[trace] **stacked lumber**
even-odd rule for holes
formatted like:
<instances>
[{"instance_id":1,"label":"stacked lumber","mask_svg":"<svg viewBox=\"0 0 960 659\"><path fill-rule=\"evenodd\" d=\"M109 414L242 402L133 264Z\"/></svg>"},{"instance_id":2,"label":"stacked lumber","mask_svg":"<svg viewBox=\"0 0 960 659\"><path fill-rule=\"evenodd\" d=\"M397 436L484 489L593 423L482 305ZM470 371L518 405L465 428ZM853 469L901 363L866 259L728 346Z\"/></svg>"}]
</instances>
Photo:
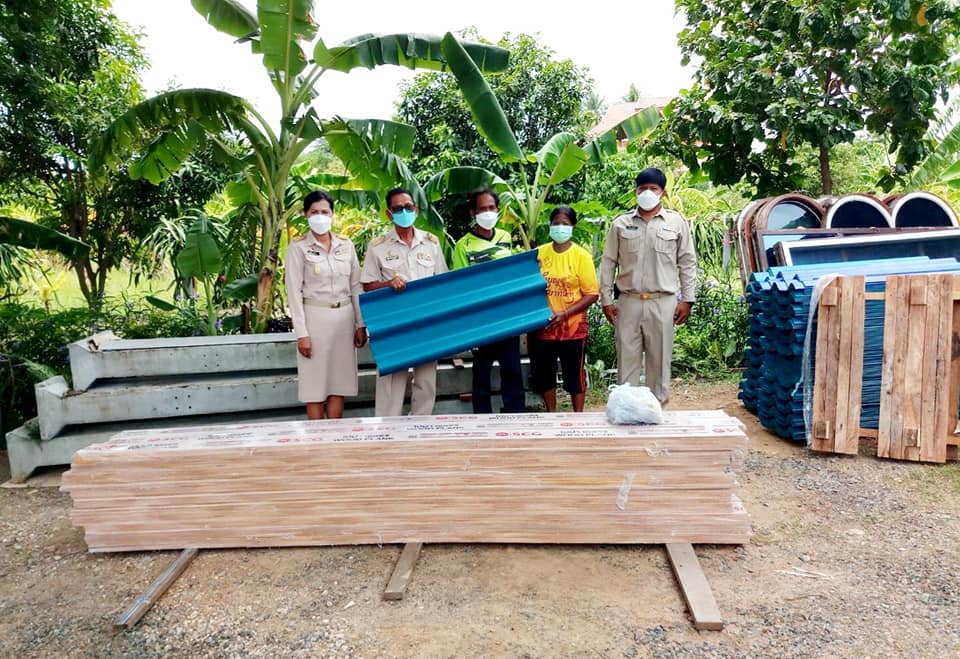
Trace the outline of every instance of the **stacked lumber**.
<instances>
[{"instance_id":1,"label":"stacked lumber","mask_svg":"<svg viewBox=\"0 0 960 659\"><path fill-rule=\"evenodd\" d=\"M737 495L738 488L733 469L748 440L739 421L719 411L666 412L664 424L656 426L614 426L601 414L530 414L371 418L131 431L77 452L61 486L74 499L73 522L83 528L91 552L200 548L256 547L423 542L599 543L688 543L741 544L748 540L749 518Z\"/></svg>"}]
</instances>

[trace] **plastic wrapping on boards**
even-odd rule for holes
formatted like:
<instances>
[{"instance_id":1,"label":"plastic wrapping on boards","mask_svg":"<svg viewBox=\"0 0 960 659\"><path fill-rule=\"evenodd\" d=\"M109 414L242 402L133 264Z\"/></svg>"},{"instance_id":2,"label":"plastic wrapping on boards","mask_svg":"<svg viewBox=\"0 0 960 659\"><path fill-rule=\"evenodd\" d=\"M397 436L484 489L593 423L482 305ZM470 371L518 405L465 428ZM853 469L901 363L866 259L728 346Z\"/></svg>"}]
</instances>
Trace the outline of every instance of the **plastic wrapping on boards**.
<instances>
[{"instance_id":1,"label":"plastic wrapping on boards","mask_svg":"<svg viewBox=\"0 0 960 659\"><path fill-rule=\"evenodd\" d=\"M663 420L663 413L660 403L649 388L644 386L633 386L628 383L620 385L611 385L606 408L607 420L613 424L660 424Z\"/></svg>"}]
</instances>

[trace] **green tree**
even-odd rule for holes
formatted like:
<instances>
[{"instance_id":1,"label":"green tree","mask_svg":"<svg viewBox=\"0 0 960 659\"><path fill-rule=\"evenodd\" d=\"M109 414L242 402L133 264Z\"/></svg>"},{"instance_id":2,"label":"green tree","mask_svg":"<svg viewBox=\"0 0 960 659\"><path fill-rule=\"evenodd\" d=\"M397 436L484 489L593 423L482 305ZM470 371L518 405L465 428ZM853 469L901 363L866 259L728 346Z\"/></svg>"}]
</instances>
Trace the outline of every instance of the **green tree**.
<instances>
[{"instance_id":1,"label":"green tree","mask_svg":"<svg viewBox=\"0 0 960 659\"><path fill-rule=\"evenodd\" d=\"M507 115L486 79L457 40L448 34L440 45L457 81L478 131L497 158L498 169L508 172L509 180L483 167L457 166L438 171L426 184L428 199L437 200L451 194L463 194L482 186L489 186L501 195L501 206L505 209L504 224L516 229L524 246L529 249L536 240L543 210L552 191L578 173L588 164L597 164L617 152L617 135L622 132L631 140L646 137L660 121L660 114L655 107L647 108L602 134L585 146L578 145L575 134L563 131L550 136L535 152L525 151L510 124Z\"/></svg>"},{"instance_id":2,"label":"green tree","mask_svg":"<svg viewBox=\"0 0 960 659\"><path fill-rule=\"evenodd\" d=\"M581 138L590 120L584 116L584 100L592 90L592 81L585 69L578 67L570 60L556 60L553 50L538 44L533 36L522 34L514 36L507 32L496 44L509 52L509 64L505 70L487 75L488 84L498 99L508 122L512 126L519 146L526 151L536 150L555 134L567 131ZM401 84L395 118L416 128L416 140L410 160L411 168L420 176L429 176L445 168L465 163L490 170L505 178L511 173L489 148L479 133L455 77L433 73L422 73Z\"/></svg>"},{"instance_id":3,"label":"green tree","mask_svg":"<svg viewBox=\"0 0 960 659\"><path fill-rule=\"evenodd\" d=\"M624 102L636 102L640 100L641 96L640 91L636 88L635 84L631 83L627 93L620 99Z\"/></svg>"},{"instance_id":4,"label":"green tree","mask_svg":"<svg viewBox=\"0 0 960 659\"><path fill-rule=\"evenodd\" d=\"M906 172L926 155L925 131L935 112L936 99L945 98L957 71L949 64L960 27L960 8L947 0L723 0L677 0L688 24L678 37L685 64L695 57L702 60L691 88L672 103L660 147L679 156L692 170L702 166L716 184L731 184L745 178L762 195L798 187L801 167L794 156L804 144L815 148L823 193L833 192L830 153L835 145L852 142L860 130L889 136L891 152L897 151L897 161Z\"/></svg>"},{"instance_id":5,"label":"green tree","mask_svg":"<svg viewBox=\"0 0 960 659\"><path fill-rule=\"evenodd\" d=\"M833 195L838 195L879 190L878 181L890 171L890 157L888 153L888 139L867 135L857 137L853 142L834 145L829 154ZM810 145L804 145L795 153L795 159L800 168L799 182L795 189L815 198L824 194L816 148Z\"/></svg>"},{"instance_id":6,"label":"green tree","mask_svg":"<svg viewBox=\"0 0 960 659\"><path fill-rule=\"evenodd\" d=\"M84 160L90 139L118 110L136 99L139 89L136 74L144 59L133 38L107 10L108 3L97 0L41 0L28 4L12 2L0 2L0 103L0 178L5 202L16 201L41 211L44 223L93 246L92 251L70 260L87 301L95 300L110 266L113 249L90 240L91 226L99 222L93 209L97 197L91 187Z\"/></svg>"},{"instance_id":7,"label":"green tree","mask_svg":"<svg viewBox=\"0 0 960 659\"><path fill-rule=\"evenodd\" d=\"M244 190L235 192L259 209L258 256L257 330L263 330L272 314L281 240L297 208L289 189L291 170L302 155L319 137L325 137L333 152L347 164L348 172L364 174L348 185L368 191L400 182L412 186L421 207L421 224L442 232L442 224L396 154L407 155L413 142L413 129L390 121L321 121L311 104L320 78L327 72L390 65L443 70L446 65L439 48L439 37L406 34L357 36L331 49L320 39L311 46L317 32L312 0L259 0L253 13L234 0L192 0L192 4L211 26L238 39L263 57L264 67L279 97L281 124L273 127L250 103L234 95L208 89L177 90L149 99L123 115L106 131L93 157L95 166L119 167L131 152L141 156L129 170L132 176L157 182L173 174L196 147L210 142L222 151L243 181ZM476 62L487 71L505 67L506 51L472 43L466 47ZM227 129L241 135L247 150L238 158L225 149L220 134ZM364 200L376 199L376 195L363 195Z\"/></svg>"},{"instance_id":8,"label":"green tree","mask_svg":"<svg viewBox=\"0 0 960 659\"><path fill-rule=\"evenodd\" d=\"M103 292L108 271L137 256L139 242L160 216L178 212L178 206L202 204L224 181L205 169L190 172L160 188L144 181L131 181L127 176L111 176L95 181L89 173L86 160L95 137L117 116L142 97L138 76L145 61L133 34L111 14L106 0L39 0L31 4L0 2L0 109L0 149L0 196L3 202L18 202L36 212L40 224L84 242L91 249L70 253L70 262L87 302L95 305Z\"/></svg>"}]
</instances>

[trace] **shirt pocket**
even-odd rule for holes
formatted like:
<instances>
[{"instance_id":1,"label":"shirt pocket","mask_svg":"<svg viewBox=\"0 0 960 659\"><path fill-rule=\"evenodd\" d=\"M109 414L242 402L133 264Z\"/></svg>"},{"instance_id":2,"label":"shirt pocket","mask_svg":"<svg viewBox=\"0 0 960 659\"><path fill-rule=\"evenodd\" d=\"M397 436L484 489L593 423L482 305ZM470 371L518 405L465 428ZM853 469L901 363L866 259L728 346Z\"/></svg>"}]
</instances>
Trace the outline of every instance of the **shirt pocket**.
<instances>
[{"instance_id":1,"label":"shirt pocket","mask_svg":"<svg viewBox=\"0 0 960 659\"><path fill-rule=\"evenodd\" d=\"M637 236L635 237L626 238L621 241L624 253L632 255L635 255L642 250L643 242L643 236Z\"/></svg>"},{"instance_id":2,"label":"shirt pocket","mask_svg":"<svg viewBox=\"0 0 960 659\"><path fill-rule=\"evenodd\" d=\"M422 276L426 276L435 274L436 262L431 254L427 253L418 253L415 257L416 268Z\"/></svg>"},{"instance_id":3,"label":"shirt pocket","mask_svg":"<svg viewBox=\"0 0 960 659\"><path fill-rule=\"evenodd\" d=\"M339 254L334 253L333 258L333 264L336 274L349 276L351 269L351 256L349 252L345 251Z\"/></svg>"},{"instance_id":4,"label":"shirt pocket","mask_svg":"<svg viewBox=\"0 0 960 659\"><path fill-rule=\"evenodd\" d=\"M657 234L654 243L654 248L659 254L676 256L677 251L679 233L671 229L665 228L661 228Z\"/></svg>"}]
</instances>

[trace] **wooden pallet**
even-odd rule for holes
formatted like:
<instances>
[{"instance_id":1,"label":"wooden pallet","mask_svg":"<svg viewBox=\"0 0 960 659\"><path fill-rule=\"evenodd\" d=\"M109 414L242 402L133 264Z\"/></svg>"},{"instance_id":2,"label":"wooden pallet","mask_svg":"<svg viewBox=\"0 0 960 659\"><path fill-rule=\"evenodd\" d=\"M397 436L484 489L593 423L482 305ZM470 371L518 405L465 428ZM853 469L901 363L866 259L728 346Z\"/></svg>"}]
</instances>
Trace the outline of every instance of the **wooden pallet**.
<instances>
[{"instance_id":1,"label":"wooden pallet","mask_svg":"<svg viewBox=\"0 0 960 659\"><path fill-rule=\"evenodd\" d=\"M960 399L960 275L938 274L890 276L886 279L886 292L864 292L864 277L838 277L827 285L820 295L812 425L811 449L824 452L857 454L860 438L876 438L878 457L914 461L941 463L956 458L960 437L957 433L958 403ZM885 300L885 307L879 426L878 430L860 428L865 300Z\"/></svg>"}]
</instances>

